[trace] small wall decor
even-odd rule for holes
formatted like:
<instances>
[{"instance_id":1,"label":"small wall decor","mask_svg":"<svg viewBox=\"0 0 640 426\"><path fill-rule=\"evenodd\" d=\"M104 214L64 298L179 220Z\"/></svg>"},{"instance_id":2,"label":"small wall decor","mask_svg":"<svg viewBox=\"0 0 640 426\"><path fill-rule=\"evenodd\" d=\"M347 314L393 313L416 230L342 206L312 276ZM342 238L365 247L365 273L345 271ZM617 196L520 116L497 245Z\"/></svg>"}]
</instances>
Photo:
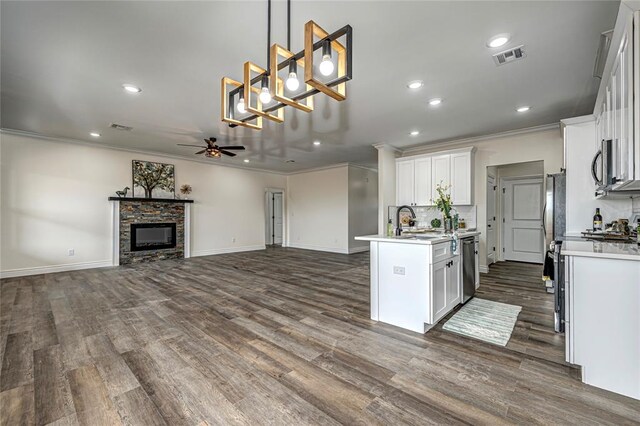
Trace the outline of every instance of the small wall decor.
<instances>
[{"instance_id":1,"label":"small wall decor","mask_svg":"<svg viewBox=\"0 0 640 426\"><path fill-rule=\"evenodd\" d=\"M175 178L174 165L136 160L132 160L133 189L133 197L156 198L175 198Z\"/></svg>"},{"instance_id":2,"label":"small wall decor","mask_svg":"<svg viewBox=\"0 0 640 426\"><path fill-rule=\"evenodd\" d=\"M122 190L116 191L116 195L121 198L126 197L127 194L130 189L131 188L127 186Z\"/></svg>"},{"instance_id":3,"label":"small wall decor","mask_svg":"<svg viewBox=\"0 0 640 426\"><path fill-rule=\"evenodd\" d=\"M187 184L183 184L180 188L180 191L185 197L186 200L188 196L192 191L192 189L191 185Z\"/></svg>"}]
</instances>

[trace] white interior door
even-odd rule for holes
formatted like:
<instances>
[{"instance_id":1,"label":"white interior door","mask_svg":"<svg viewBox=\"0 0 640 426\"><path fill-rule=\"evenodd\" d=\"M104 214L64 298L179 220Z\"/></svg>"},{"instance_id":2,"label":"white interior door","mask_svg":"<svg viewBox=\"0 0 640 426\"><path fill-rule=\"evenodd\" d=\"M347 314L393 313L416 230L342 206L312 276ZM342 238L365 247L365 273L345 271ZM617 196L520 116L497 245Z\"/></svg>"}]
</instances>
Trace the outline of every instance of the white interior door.
<instances>
[{"instance_id":1,"label":"white interior door","mask_svg":"<svg viewBox=\"0 0 640 426\"><path fill-rule=\"evenodd\" d=\"M537 263L542 263L543 258L544 236L542 223L543 213L543 182L541 177L523 179L503 180L503 222L503 237L504 259L509 260Z\"/></svg>"},{"instance_id":2,"label":"white interior door","mask_svg":"<svg viewBox=\"0 0 640 426\"><path fill-rule=\"evenodd\" d=\"M487 196L487 227L486 231L487 235L487 248L486 246L487 254L487 265L496 262L496 242L497 240L496 236L497 232L496 225L496 192L497 188L494 176L488 175L487 178L487 186L486 190Z\"/></svg>"},{"instance_id":3,"label":"white interior door","mask_svg":"<svg viewBox=\"0 0 640 426\"><path fill-rule=\"evenodd\" d=\"M283 193L274 193L273 196L273 244L277 244L281 245L283 241Z\"/></svg>"}]
</instances>

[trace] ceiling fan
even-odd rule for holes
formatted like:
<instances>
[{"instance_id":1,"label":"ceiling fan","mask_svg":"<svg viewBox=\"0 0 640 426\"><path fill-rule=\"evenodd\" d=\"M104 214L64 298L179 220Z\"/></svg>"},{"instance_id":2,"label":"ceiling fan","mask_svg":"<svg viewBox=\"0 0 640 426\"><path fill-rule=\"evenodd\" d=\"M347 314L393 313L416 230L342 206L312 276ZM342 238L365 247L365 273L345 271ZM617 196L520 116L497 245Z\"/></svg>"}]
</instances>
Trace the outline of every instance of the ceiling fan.
<instances>
[{"instance_id":1,"label":"ceiling fan","mask_svg":"<svg viewBox=\"0 0 640 426\"><path fill-rule=\"evenodd\" d=\"M203 148L202 150L195 153L195 155L199 155L204 153L206 157L220 158L222 154L232 157L236 156L237 154L229 151L234 150L245 150L245 146L218 146L216 143L217 139L215 137L211 137L208 139L204 139L207 145L205 146L186 144L176 144L180 146L185 146Z\"/></svg>"}]
</instances>

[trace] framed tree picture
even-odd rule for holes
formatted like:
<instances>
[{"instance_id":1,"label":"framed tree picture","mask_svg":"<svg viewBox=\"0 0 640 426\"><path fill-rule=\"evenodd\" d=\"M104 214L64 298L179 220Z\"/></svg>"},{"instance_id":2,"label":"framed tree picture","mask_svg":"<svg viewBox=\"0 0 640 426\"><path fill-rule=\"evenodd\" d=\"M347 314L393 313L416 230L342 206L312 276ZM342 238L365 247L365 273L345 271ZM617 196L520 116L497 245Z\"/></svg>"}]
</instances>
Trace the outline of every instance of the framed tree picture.
<instances>
[{"instance_id":1,"label":"framed tree picture","mask_svg":"<svg viewBox=\"0 0 640 426\"><path fill-rule=\"evenodd\" d=\"M132 160L133 191L133 197L156 198L175 198L175 176L174 165L136 160Z\"/></svg>"}]
</instances>

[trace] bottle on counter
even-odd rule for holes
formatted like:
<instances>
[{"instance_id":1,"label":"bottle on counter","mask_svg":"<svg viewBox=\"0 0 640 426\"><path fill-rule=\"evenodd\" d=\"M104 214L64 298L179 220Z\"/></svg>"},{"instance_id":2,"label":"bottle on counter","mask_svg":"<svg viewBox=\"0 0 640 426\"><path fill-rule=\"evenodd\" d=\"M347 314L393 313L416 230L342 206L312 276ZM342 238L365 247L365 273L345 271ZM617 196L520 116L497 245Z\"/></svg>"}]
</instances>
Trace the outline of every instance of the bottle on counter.
<instances>
[{"instance_id":1,"label":"bottle on counter","mask_svg":"<svg viewBox=\"0 0 640 426\"><path fill-rule=\"evenodd\" d=\"M602 217L600 213L600 209L596 207L596 213L593 218L593 231L602 231L603 229L603 222Z\"/></svg>"},{"instance_id":2,"label":"bottle on counter","mask_svg":"<svg viewBox=\"0 0 640 426\"><path fill-rule=\"evenodd\" d=\"M393 237L394 235L394 227L391 219L388 220L387 229L387 236L389 237Z\"/></svg>"}]
</instances>

